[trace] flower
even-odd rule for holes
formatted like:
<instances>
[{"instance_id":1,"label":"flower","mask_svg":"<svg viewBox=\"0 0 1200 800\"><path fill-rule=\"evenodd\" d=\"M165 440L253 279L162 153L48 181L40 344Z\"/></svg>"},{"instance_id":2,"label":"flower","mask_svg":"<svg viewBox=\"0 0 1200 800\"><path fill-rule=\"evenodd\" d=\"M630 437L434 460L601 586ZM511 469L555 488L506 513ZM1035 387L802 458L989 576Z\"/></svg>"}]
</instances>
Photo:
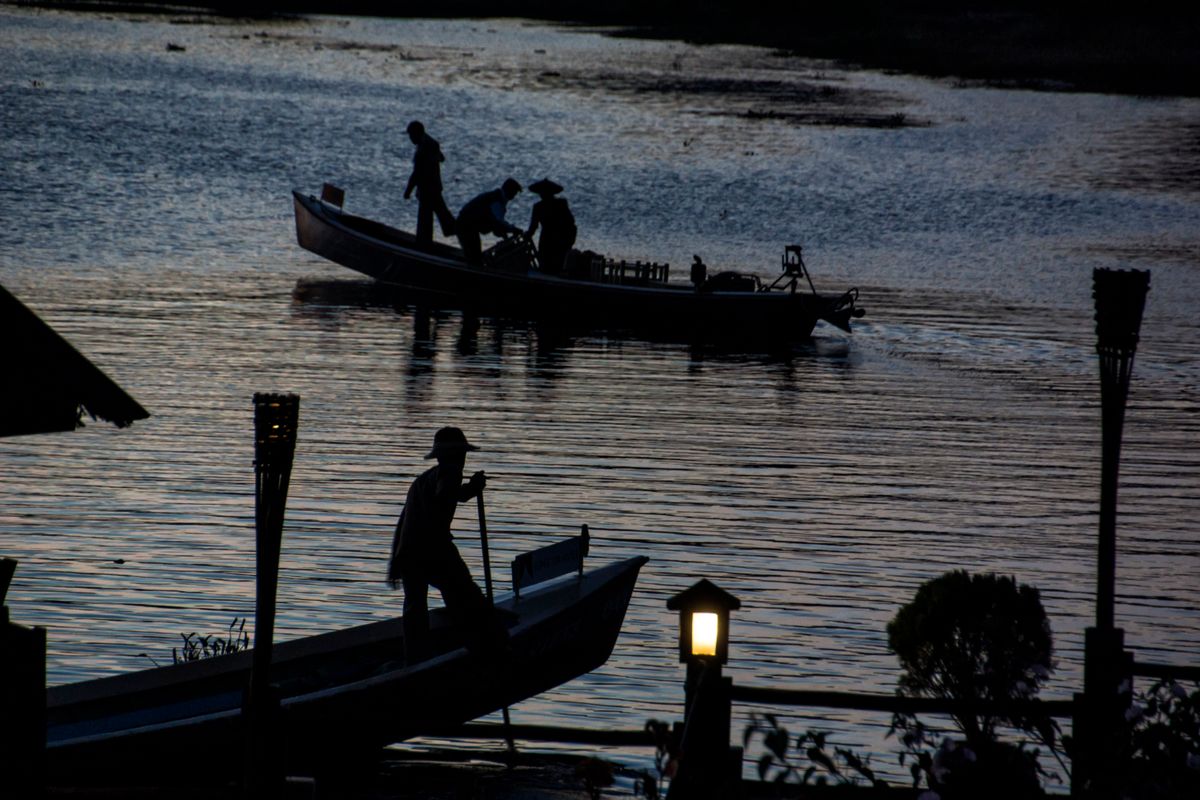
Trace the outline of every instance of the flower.
<instances>
[{"instance_id":1,"label":"flower","mask_svg":"<svg viewBox=\"0 0 1200 800\"><path fill-rule=\"evenodd\" d=\"M1194 753L1188 753L1186 761L1187 767L1190 769L1200 771L1200 754Z\"/></svg>"},{"instance_id":2,"label":"flower","mask_svg":"<svg viewBox=\"0 0 1200 800\"><path fill-rule=\"evenodd\" d=\"M1144 705L1137 703L1131 703L1129 707L1125 712L1124 717L1127 722L1136 722L1142 719L1146 708Z\"/></svg>"},{"instance_id":3,"label":"flower","mask_svg":"<svg viewBox=\"0 0 1200 800\"><path fill-rule=\"evenodd\" d=\"M1171 685L1171 691L1174 697L1181 700L1187 699L1188 695L1187 690L1182 686L1176 683Z\"/></svg>"}]
</instances>

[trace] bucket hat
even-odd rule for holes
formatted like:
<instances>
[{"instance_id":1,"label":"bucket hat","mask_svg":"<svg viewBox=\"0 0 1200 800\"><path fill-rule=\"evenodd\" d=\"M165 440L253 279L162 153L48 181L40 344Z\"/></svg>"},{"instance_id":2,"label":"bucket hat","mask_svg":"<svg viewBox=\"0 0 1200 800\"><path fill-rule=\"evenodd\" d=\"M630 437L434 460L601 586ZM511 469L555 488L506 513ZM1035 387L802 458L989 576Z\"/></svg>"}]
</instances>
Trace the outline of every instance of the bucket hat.
<instances>
[{"instance_id":1,"label":"bucket hat","mask_svg":"<svg viewBox=\"0 0 1200 800\"><path fill-rule=\"evenodd\" d=\"M436 432L432 449L424 458L429 459L436 458L439 453L476 451L481 448L469 443L461 429L457 427L449 426L440 429Z\"/></svg>"}]
</instances>

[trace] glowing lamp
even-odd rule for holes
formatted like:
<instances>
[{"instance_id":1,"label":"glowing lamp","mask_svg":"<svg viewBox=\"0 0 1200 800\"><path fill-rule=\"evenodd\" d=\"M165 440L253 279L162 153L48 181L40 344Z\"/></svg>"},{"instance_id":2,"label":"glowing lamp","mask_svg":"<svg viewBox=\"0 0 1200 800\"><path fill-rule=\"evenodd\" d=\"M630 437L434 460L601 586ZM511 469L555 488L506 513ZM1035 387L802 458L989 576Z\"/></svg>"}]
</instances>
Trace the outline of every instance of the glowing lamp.
<instances>
[{"instance_id":1,"label":"glowing lamp","mask_svg":"<svg viewBox=\"0 0 1200 800\"><path fill-rule=\"evenodd\" d=\"M692 616L692 640L691 653L695 656L715 656L717 652L718 632L720 627L718 614L712 612L694 612Z\"/></svg>"},{"instance_id":2,"label":"glowing lamp","mask_svg":"<svg viewBox=\"0 0 1200 800\"><path fill-rule=\"evenodd\" d=\"M702 579L689 588L668 600L667 607L680 612L679 633L680 661L687 663L713 662L724 665L728 659L729 627L730 611L740 608L740 601L709 581Z\"/></svg>"}]
</instances>

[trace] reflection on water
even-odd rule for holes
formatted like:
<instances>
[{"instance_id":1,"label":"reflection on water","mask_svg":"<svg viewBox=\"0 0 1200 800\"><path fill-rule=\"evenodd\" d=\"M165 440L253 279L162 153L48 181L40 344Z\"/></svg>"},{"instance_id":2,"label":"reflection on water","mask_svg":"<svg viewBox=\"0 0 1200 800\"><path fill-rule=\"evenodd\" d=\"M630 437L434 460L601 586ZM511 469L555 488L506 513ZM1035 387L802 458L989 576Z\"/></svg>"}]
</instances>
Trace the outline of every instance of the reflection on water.
<instances>
[{"instance_id":1,"label":"reflection on water","mask_svg":"<svg viewBox=\"0 0 1200 800\"><path fill-rule=\"evenodd\" d=\"M21 560L9 597L14 619L49 627L49 681L59 683L140 668L169 654L183 632L217 633L253 610L252 393L294 391L303 398L281 564L278 637L289 638L398 614L401 599L382 582L396 513L436 428L456 423L483 446L492 564L589 524L595 562L648 554L620 642L605 668L512 710L519 721L639 729L648 717L678 718L683 695L667 598L703 576L738 596L730 671L741 682L891 692L898 672L884 626L921 582L951 568L1000 571L1039 588L1053 624L1059 669L1047 693L1066 698L1079 685L1082 631L1091 620L1099 465L1099 400L1090 289L1093 266L1153 269L1123 448L1117 614L1140 658L1190 664L1200 637L1195 588L1200 585L1200 418L1196 193L1164 180L1121 181L1123 130L1169 136L1172 120L1196 119L1196 102L977 90L770 59L753 50L620 40L532 25L330 18L274 23L265 38L241 23L183 26L7 8L0 14L0 207L17 210L0 229L0 280L152 412L127 431L95 423L73 434L0 440L0 553ZM571 331L407 306L296 247L288 190L331 180L347 187L353 210L396 223L416 216L399 198L411 155L401 131L409 117L423 117L447 153L447 195L452 205L506 175L554 175L568 186L585 247L632 258L774 270L782 243L804 242L819 290L858 284L868 315L850 336L820 324L811 343L762 352ZM750 71L750 84L827 82L923 122L894 129L806 124L743 113L760 101L660 80L663 92L637 92L676 63L720 76ZM834 730L838 745L885 749L879 715L817 711L798 723ZM461 520L458 541L477 577L482 563L471 525ZM538 49L552 71L569 62L559 78L539 80ZM1154 165L1163 149L1148 145L1129 157Z\"/></svg>"}]
</instances>

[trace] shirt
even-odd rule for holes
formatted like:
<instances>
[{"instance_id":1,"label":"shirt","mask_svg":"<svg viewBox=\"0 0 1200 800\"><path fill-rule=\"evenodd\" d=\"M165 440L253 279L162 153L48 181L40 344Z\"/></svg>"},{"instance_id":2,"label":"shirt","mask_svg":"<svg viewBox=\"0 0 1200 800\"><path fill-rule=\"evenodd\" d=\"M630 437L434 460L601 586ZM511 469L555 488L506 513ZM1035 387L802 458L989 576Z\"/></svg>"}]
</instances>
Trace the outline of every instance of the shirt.
<instances>
[{"instance_id":1,"label":"shirt","mask_svg":"<svg viewBox=\"0 0 1200 800\"><path fill-rule=\"evenodd\" d=\"M408 492L399 531L397 554L404 559L429 557L448 547L453 547L453 537L450 530L462 488L461 480L446 481L440 479L440 466L434 466L415 479Z\"/></svg>"},{"instance_id":2,"label":"shirt","mask_svg":"<svg viewBox=\"0 0 1200 800\"><path fill-rule=\"evenodd\" d=\"M459 224L483 232L493 233L498 235L505 231L518 232L517 228L506 221L505 216L508 200L501 188L477 196L464 205L457 218Z\"/></svg>"}]
</instances>

